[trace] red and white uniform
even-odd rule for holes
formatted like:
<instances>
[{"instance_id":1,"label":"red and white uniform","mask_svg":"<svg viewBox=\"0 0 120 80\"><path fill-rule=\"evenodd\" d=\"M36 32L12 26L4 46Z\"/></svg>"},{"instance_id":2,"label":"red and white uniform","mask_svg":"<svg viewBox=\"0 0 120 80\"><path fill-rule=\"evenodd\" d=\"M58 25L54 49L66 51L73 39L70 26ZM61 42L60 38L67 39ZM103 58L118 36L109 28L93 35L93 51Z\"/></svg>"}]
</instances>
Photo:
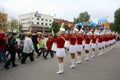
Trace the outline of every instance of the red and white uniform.
<instances>
[{"instance_id":1,"label":"red and white uniform","mask_svg":"<svg viewBox=\"0 0 120 80\"><path fill-rule=\"evenodd\" d=\"M96 42L97 38L93 35L92 36L92 41L91 48L94 48L95 50L96 46Z\"/></svg>"},{"instance_id":2,"label":"red and white uniform","mask_svg":"<svg viewBox=\"0 0 120 80\"><path fill-rule=\"evenodd\" d=\"M106 36L105 35L101 36L103 37L102 40L102 46L105 47L106 45Z\"/></svg>"},{"instance_id":3,"label":"red and white uniform","mask_svg":"<svg viewBox=\"0 0 120 80\"><path fill-rule=\"evenodd\" d=\"M81 35L82 36L77 36L77 40L76 45L77 51L82 51L83 49L83 45L82 44L83 40L83 36Z\"/></svg>"},{"instance_id":4,"label":"red and white uniform","mask_svg":"<svg viewBox=\"0 0 120 80\"><path fill-rule=\"evenodd\" d=\"M67 48L69 48L70 44L69 39L69 35L66 34L64 37L65 39L65 43L64 47Z\"/></svg>"},{"instance_id":5,"label":"red and white uniform","mask_svg":"<svg viewBox=\"0 0 120 80\"><path fill-rule=\"evenodd\" d=\"M108 46L110 43L110 35L107 36L108 40Z\"/></svg>"},{"instance_id":6,"label":"red and white uniform","mask_svg":"<svg viewBox=\"0 0 120 80\"><path fill-rule=\"evenodd\" d=\"M59 37L55 40L57 45L56 56L59 57L64 57L65 55L65 49L64 48L65 40L62 36L60 37Z\"/></svg>"},{"instance_id":7,"label":"red and white uniform","mask_svg":"<svg viewBox=\"0 0 120 80\"><path fill-rule=\"evenodd\" d=\"M85 46L84 50L90 50L90 43L91 39L89 35L86 35L85 38Z\"/></svg>"},{"instance_id":8,"label":"red and white uniform","mask_svg":"<svg viewBox=\"0 0 120 80\"><path fill-rule=\"evenodd\" d=\"M70 36L69 39L70 43L69 52L71 53L75 53L76 51L76 37L74 37Z\"/></svg>"},{"instance_id":9,"label":"red and white uniform","mask_svg":"<svg viewBox=\"0 0 120 80\"><path fill-rule=\"evenodd\" d=\"M102 48L102 36L100 34L98 37L98 48Z\"/></svg>"},{"instance_id":10,"label":"red and white uniform","mask_svg":"<svg viewBox=\"0 0 120 80\"><path fill-rule=\"evenodd\" d=\"M113 35L113 43L116 42L116 35Z\"/></svg>"}]
</instances>

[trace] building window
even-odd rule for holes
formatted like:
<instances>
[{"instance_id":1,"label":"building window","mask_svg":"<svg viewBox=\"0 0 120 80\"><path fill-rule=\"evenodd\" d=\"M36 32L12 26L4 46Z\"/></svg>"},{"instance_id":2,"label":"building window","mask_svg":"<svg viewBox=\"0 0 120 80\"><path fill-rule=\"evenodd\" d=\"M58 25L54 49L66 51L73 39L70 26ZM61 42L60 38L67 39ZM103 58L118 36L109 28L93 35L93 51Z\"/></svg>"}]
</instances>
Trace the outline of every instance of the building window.
<instances>
[{"instance_id":1,"label":"building window","mask_svg":"<svg viewBox=\"0 0 120 80\"><path fill-rule=\"evenodd\" d=\"M50 26L52 25L50 24L49 24Z\"/></svg>"},{"instance_id":2,"label":"building window","mask_svg":"<svg viewBox=\"0 0 120 80\"><path fill-rule=\"evenodd\" d=\"M41 23L41 25L44 25L44 23Z\"/></svg>"},{"instance_id":3,"label":"building window","mask_svg":"<svg viewBox=\"0 0 120 80\"><path fill-rule=\"evenodd\" d=\"M39 24L39 22L36 23Z\"/></svg>"},{"instance_id":4,"label":"building window","mask_svg":"<svg viewBox=\"0 0 120 80\"><path fill-rule=\"evenodd\" d=\"M41 20L44 21L43 17Z\"/></svg>"},{"instance_id":5,"label":"building window","mask_svg":"<svg viewBox=\"0 0 120 80\"><path fill-rule=\"evenodd\" d=\"M52 20L49 20L50 23Z\"/></svg>"},{"instance_id":6,"label":"building window","mask_svg":"<svg viewBox=\"0 0 120 80\"><path fill-rule=\"evenodd\" d=\"M36 19L39 20L39 18Z\"/></svg>"},{"instance_id":7,"label":"building window","mask_svg":"<svg viewBox=\"0 0 120 80\"><path fill-rule=\"evenodd\" d=\"M47 25L47 23L44 24Z\"/></svg>"},{"instance_id":8,"label":"building window","mask_svg":"<svg viewBox=\"0 0 120 80\"><path fill-rule=\"evenodd\" d=\"M46 21L48 21L47 18Z\"/></svg>"}]
</instances>

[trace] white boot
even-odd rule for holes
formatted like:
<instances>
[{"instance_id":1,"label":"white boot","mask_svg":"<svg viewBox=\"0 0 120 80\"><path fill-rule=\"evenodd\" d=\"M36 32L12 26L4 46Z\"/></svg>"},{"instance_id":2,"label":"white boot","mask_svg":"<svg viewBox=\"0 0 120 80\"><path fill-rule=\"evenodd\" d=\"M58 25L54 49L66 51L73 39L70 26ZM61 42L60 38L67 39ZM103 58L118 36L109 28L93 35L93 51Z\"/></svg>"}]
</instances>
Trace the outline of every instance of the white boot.
<instances>
[{"instance_id":1,"label":"white boot","mask_svg":"<svg viewBox=\"0 0 120 80\"><path fill-rule=\"evenodd\" d=\"M101 56L103 54L101 49L100 51L99 49L99 53L98 56Z\"/></svg>"},{"instance_id":2,"label":"white boot","mask_svg":"<svg viewBox=\"0 0 120 80\"><path fill-rule=\"evenodd\" d=\"M102 50L103 54L105 54L105 49Z\"/></svg>"},{"instance_id":3,"label":"white boot","mask_svg":"<svg viewBox=\"0 0 120 80\"><path fill-rule=\"evenodd\" d=\"M58 64L59 70L57 73L57 74L61 74L62 72L62 64L60 63Z\"/></svg>"},{"instance_id":4,"label":"white boot","mask_svg":"<svg viewBox=\"0 0 120 80\"><path fill-rule=\"evenodd\" d=\"M94 52L93 50L92 55L91 57L94 58L95 56L95 50Z\"/></svg>"},{"instance_id":5,"label":"white boot","mask_svg":"<svg viewBox=\"0 0 120 80\"><path fill-rule=\"evenodd\" d=\"M82 61L81 60L81 56L77 56L77 60L76 64L80 64Z\"/></svg>"},{"instance_id":6,"label":"white boot","mask_svg":"<svg viewBox=\"0 0 120 80\"><path fill-rule=\"evenodd\" d=\"M64 71L64 63L61 63L61 70L63 74Z\"/></svg>"},{"instance_id":7,"label":"white boot","mask_svg":"<svg viewBox=\"0 0 120 80\"><path fill-rule=\"evenodd\" d=\"M109 52L108 51L108 48L105 48L105 53Z\"/></svg>"},{"instance_id":8,"label":"white boot","mask_svg":"<svg viewBox=\"0 0 120 80\"><path fill-rule=\"evenodd\" d=\"M110 50L110 45L108 48L108 53Z\"/></svg>"},{"instance_id":9,"label":"white boot","mask_svg":"<svg viewBox=\"0 0 120 80\"><path fill-rule=\"evenodd\" d=\"M84 60L88 61L89 59L89 53L87 54L85 54L85 59Z\"/></svg>"},{"instance_id":10,"label":"white boot","mask_svg":"<svg viewBox=\"0 0 120 80\"><path fill-rule=\"evenodd\" d=\"M73 59L71 60L72 64L70 67L70 68L74 68L76 66L75 63L75 59Z\"/></svg>"}]
</instances>

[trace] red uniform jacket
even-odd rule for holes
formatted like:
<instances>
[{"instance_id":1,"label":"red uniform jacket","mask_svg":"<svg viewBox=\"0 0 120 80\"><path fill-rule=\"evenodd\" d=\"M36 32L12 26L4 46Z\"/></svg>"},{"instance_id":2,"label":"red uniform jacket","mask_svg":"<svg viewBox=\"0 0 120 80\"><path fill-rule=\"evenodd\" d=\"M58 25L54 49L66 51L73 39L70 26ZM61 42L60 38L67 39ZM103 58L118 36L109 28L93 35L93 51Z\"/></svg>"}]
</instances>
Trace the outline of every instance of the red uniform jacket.
<instances>
[{"instance_id":1,"label":"red uniform jacket","mask_svg":"<svg viewBox=\"0 0 120 80\"><path fill-rule=\"evenodd\" d=\"M86 44L90 44L90 42L91 38L87 36L85 38L85 42Z\"/></svg>"},{"instance_id":2,"label":"red uniform jacket","mask_svg":"<svg viewBox=\"0 0 120 80\"><path fill-rule=\"evenodd\" d=\"M107 36L103 35L102 41L106 41L106 37Z\"/></svg>"},{"instance_id":3,"label":"red uniform jacket","mask_svg":"<svg viewBox=\"0 0 120 80\"><path fill-rule=\"evenodd\" d=\"M66 35L64 36L65 40L69 40L69 35Z\"/></svg>"},{"instance_id":4,"label":"red uniform jacket","mask_svg":"<svg viewBox=\"0 0 120 80\"><path fill-rule=\"evenodd\" d=\"M57 44L57 48L64 48L65 40L63 37L58 37L56 40Z\"/></svg>"},{"instance_id":5,"label":"red uniform jacket","mask_svg":"<svg viewBox=\"0 0 120 80\"><path fill-rule=\"evenodd\" d=\"M76 41L76 37L69 36L71 37L69 37L70 43L71 45L75 45Z\"/></svg>"},{"instance_id":6,"label":"red uniform jacket","mask_svg":"<svg viewBox=\"0 0 120 80\"><path fill-rule=\"evenodd\" d=\"M83 38L82 36L77 36L77 44L82 44Z\"/></svg>"},{"instance_id":7,"label":"red uniform jacket","mask_svg":"<svg viewBox=\"0 0 120 80\"><path fill-rule=\"evenodd\" d=\"M101 43L102 43L102 36L99 36L98 38L98 42Z\"/></svg>"},{"instance_id":8,"label":"red uniform jacket","mask_svg":"<svg viewBox=\"0 0 120 80\"><path fill-rule=\"evenodd\" d=\"M92 43L96 43L96 37L92 37Z\"/></svg>"},{"instance_id":9,"label":"red uniform jacket","mask_svg":"<svg viewBox=\"0 0 120 80\"><path fill-rule=\"evenodd\" d=\"M48 51L49 50L51 50L53 42L52 40L48 39L46 43Z\"/></svg>"}]
</instances>

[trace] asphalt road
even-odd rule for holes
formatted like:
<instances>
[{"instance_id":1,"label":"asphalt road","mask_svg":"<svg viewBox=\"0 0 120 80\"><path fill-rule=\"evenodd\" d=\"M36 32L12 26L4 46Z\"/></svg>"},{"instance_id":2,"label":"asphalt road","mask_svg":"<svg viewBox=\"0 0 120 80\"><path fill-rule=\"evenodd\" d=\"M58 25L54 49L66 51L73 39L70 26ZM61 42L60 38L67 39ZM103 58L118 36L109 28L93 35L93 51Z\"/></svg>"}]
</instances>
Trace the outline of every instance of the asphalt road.
<instances>
[{"instance_id":1,"label":"asphalt road","mask_svg":"<svg viewBox=\"0 0 120 80\"><path fill-rule=\"evenodd\" d=\"M58 69L57 60L54 56L54 58L47 57L49 58L46 60L45 61L42 57L38 58L37 59L35 55L36 60L33 62L29 62L29 59L28 59L26 64L19 64L19 62L21 61L17 60L18 66L14 68L10 67L12 69L6 70L3 67L2 69L3 64L0 63L0 80L120 80L120 42L117 42L116 45L116 47L114 48L106 54L103 55L98 57L97 55L95 58L90 58L90 60L88 61L84 61L84 52L82 55L82 63L77 65L76 68L72 69L69 68L70 64L71 66L70 56L68 53L65 58L65 62L64 66L65 71L64 73L60 75L56 74L56 73Z\"/></svg>"}]
</instances>

